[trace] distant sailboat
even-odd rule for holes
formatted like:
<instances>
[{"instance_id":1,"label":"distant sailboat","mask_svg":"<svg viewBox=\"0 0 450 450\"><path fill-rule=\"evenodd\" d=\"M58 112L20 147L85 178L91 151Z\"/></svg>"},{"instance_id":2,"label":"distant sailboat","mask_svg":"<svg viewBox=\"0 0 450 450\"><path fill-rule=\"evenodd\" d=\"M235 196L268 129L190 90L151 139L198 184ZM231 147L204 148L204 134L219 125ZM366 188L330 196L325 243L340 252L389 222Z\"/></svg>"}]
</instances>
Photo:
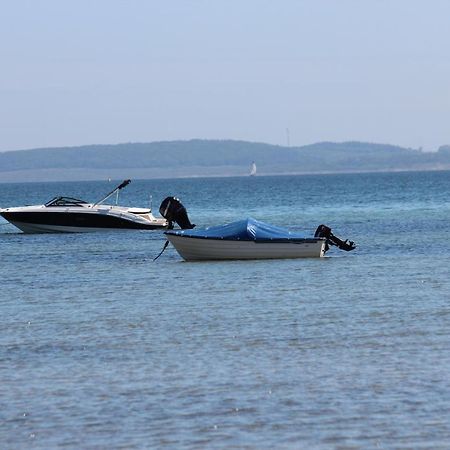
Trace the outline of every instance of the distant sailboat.
<instances>
[{"instance_id":1,"label":"distant sailboat","mask_svg":"<svg viewBox=\"0 0 450 450\"><path fill-rule=\"evenodd\" d=\"M256 165L255 162L252 162L251 170L249 175L251 176L255 176L257 171Z\"/></svg>"}]
</instances>

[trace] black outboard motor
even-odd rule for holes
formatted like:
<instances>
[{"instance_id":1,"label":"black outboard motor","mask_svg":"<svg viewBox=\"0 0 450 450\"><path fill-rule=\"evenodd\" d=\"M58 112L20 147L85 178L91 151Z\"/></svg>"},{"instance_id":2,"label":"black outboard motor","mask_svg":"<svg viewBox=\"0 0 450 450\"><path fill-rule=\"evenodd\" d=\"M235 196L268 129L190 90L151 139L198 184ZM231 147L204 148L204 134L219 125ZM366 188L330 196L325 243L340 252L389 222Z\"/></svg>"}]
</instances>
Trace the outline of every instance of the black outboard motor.
<instances>
[{"instance_id":1,"label":"black outboard motor","mask_svg":"<svg viewBox=\"0 0 450 450\"><path fill-rule=\"evenodd\" d=\"M334 245L343 250L348 251L355 250L356 246L353 241L344 240L344 241L337 237L333 235L331 228L325 225L321 224L316 230L314 237L322 237L327 239L326 252L329 248L329 245Z\"/></svg>"},{"instance_id":2,"label":"black outboard motor","mask_svg":"<svg viewBox=\"0 0 450 450\"><path fill-rule=\"evenodd\" d=\"M188 217L187 212L185 208L177 197L166 197L162 202L159 208L159 212L165 219L169 221L169 228L173 228L173 222L175 222L179 225L181 229L191 229L195 227L195 225L191 223Z\"/></svg>"}]
</instances>

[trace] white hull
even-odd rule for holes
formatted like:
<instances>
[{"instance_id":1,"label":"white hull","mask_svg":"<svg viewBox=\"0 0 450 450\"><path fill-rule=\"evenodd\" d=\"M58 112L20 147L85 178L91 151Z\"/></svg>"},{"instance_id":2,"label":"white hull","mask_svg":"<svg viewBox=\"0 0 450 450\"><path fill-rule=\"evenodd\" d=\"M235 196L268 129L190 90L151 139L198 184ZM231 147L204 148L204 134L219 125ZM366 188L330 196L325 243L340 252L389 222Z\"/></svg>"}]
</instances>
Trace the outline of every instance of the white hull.
<instances>
[{"instance_id":1,"label":"white hull","mask_svg":"<svg viewBox=\"0 0 450 450\"><path fill-rule=\"evenodd\" d=\"M150 210L103 205L97 207L87 204L79 207L48 207L41 205L0 209L0 214L12 224L25 233L79 233L117 229L163 229L168 227L167 219L156 218L151 214Z\"/></svg>"},{"instance_id":2,"label":"white hull","mask_svg":"<svg viewBox=\"0 0 450 450\"><path fill-rule=\"evenodd\" d=\"M166 234L167 239L172 243L180 255L187 261L214 260L234 260L257 259L283 259L298 258L323 257L325 253L326 239L307 239L301 242L262 242L231 240L195 238L170 234Z\"/></svg>"},{"instance_id":3,"label":"white hull","mask_svg":"<svg viewBox=\"0 0 450 450\"><path fill-rule=\"evenodd\" d=\"M25 233L80 233L116 229L128 229L151 230L168 228L169 222L164 218L155 218L151 212L151 208L132 208L115 205L109 205L103 204L107 199L128 185L132 180L125 180L105 197L96 203L91 203L72 197L59 196L55 197L45 204L20 207L15 207L0 209L0 215L12 224Z\"/></svg>"}]
</instances>

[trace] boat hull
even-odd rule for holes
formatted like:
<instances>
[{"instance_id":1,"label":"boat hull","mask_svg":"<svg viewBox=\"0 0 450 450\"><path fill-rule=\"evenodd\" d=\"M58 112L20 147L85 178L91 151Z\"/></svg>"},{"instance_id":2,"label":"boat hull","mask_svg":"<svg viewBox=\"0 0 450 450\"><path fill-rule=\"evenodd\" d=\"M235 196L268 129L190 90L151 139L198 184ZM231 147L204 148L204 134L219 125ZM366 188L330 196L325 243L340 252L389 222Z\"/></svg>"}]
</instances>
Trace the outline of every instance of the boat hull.
<instances>
[{"instance_id":1,"label":"boat hull","mask_svg":"<svg viewBox=\"0 0 450 450\"><path fill-rule=\"evenodd\" d=\"M128 214L114 215L106 213L102 214L87 212L25 212L14 212L2 211L1 215L12 224L25 233L68 233L102 231L106 229L133 229L148 230L163 229L167 228L167 221L158 219L150 223L143 219L133 217Z\"/></svg>"},{"instance_id":2,"label":"boat hull","mask_svg":"<svg viewBox=\"0 0 450 450\"><path fill-rule=\"evenodd\" d=\"M323 257L325 253L326 240L321 238L315 239L308 239L285 242L274 241L272 242L260 242L241 240L209 239L184 236L178 236L170 233L166 233L167 238L172 244L183 259L189 261L222 260L242 260L265 259L281 259Z\"/></svg>"}]
</instances>

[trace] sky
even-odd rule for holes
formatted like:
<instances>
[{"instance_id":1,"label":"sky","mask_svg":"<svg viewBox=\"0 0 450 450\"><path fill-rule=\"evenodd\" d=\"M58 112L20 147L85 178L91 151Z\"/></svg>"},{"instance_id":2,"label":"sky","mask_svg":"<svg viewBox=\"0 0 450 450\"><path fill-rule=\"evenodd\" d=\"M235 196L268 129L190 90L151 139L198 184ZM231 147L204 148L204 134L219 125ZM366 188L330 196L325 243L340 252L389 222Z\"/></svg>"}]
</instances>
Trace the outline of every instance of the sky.
<instances>
[{"instance_id":1,"label":"sky","mask_svg":"<svg viewBox=\"0 0 450 450\"><path fill-rule=\"evenodd\" d=\"M163 0L66 0L0 0L0 151L34 148L187 139L233 139L296 146L323 141L361 141L393 144L432 151L450 142L450 0Z\"/></svg>"}]
</instances>

